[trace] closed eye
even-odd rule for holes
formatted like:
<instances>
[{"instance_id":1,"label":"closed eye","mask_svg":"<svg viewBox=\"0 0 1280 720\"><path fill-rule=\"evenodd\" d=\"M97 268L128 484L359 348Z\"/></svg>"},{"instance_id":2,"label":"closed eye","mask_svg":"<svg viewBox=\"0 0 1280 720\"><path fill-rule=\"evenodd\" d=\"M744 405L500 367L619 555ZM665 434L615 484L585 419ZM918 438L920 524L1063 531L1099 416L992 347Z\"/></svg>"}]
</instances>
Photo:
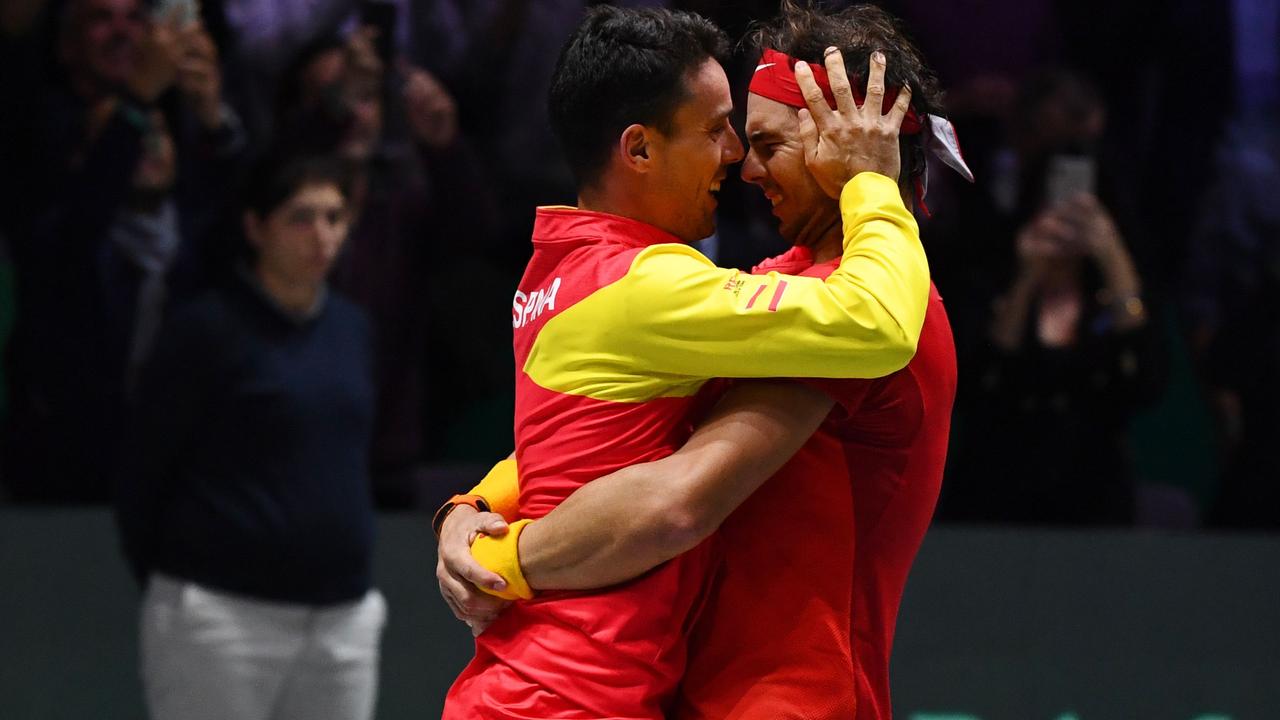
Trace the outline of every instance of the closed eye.
<instances>
[{"instance_id":1,"label":"closed eye","mask_svg":"<svg viewBox=\"0 0 1280 720\"><path fill-rule=\"evenodd\" d=\"M756 153L763 158L771 157L781 143L777 142L765 142L763 143L756 143L751 146Z\"/></svg>"}]
</instances>

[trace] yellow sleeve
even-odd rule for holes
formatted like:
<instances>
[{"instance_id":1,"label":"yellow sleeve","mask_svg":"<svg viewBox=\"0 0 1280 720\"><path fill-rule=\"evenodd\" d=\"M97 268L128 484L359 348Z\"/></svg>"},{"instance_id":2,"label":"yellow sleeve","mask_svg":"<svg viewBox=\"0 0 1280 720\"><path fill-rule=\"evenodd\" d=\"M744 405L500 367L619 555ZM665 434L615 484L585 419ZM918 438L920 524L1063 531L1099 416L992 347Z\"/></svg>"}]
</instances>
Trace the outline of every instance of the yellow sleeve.
<instances>
[{"instance_id":1,"label":"yellow sleeve","mask_svg":"<svg viewBox=\"0 0 1280 720\"><path fill-rule=\"evenodd\" d=\"M482 480L468 494L483 497L492 511L501 515L509 524L518 519L519 495L518 469L514 454L494 465Z\"/></svg>"},{"instance_id":2,"label":"yellow sleeve","mask_svg":"<svg viewBox=\"0 0 1280 720\"><path fill-rule=\"evenodd\" d=\"M524 369L541 384L609 399L628 399L599 390L602 371L634 376L637 384L652 376L663 383L679 377L879 377L903 368L913 357L922 327L929 294L929 272L916 221L903 204L897 185L885 176L864 172L845 185L840 200L844 234L842 264L825 280L770 273L761 277L718 268L690 247L674 244L655 245L640 252L626 276L549 320L537 339L548 346L532 351ZM642 398L646 392L634 384L623 392ZM585 354L593 358L589 366L579 362Z\"/></svg>"}]
</instances>

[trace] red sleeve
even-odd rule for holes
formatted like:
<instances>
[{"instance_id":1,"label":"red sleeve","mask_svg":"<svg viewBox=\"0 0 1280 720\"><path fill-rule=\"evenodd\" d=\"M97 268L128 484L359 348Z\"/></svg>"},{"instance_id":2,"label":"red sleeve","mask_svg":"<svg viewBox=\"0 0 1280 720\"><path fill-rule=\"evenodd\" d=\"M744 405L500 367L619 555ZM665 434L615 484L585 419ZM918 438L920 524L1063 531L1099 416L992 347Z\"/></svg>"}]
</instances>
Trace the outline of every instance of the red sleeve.
<instances>
[{"instance_id":1,"label":"red sleeve","mask_svg":"<svg viewBox=\"0 0 1280 720\"><path fill-rule=\"evenodd\" d=\"M866 398L875 381L862 379L797 378L796 381L809 385L825 393L833 399L836 404L829 419L837 422L846 420L856 413Z\"/></svg>"}]
</instances>

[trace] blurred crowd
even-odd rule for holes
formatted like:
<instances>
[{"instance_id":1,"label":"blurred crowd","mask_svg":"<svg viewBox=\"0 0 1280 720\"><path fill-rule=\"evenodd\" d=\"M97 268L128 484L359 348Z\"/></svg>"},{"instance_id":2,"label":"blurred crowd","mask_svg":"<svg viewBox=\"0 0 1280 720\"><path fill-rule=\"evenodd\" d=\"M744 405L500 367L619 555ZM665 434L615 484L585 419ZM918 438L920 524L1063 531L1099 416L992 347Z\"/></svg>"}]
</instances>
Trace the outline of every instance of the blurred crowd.
<instances>
[{"instance_id":1,"label":"blurred crowd","mask_svg":"<svg viewBox=\"0 0 1280 720\"><path fill-rule=\"evenodd\" d=\"M303 453L320 476L361 452L361 476L382 508L430 507L452 489L432 486L441 468L500 459L511 447L512 373L506 304L527 258L534 206L574 202L573 185L546 121L545 94L560 44L591 1L546 0L8 0L0 11L0 422L0 498L13 503L110 502L147 497L137 479L163 475L162 459L206 479L237 472L229 458ZM1267 198L1280 173L1280 2L998 0L984 3L885 0L881 4L906 22L947 89L948 106L976 184L933 171L920 221L933 272L954 326L961 371L954 435L938 519L958 523L1280 527L1280 384L1280 209ZM785 249L759 191L733 179L723 185L717 233L699 247L722 266L746 267ZM776 11L777 0L615 2L695 10L736 35ZM249 428L216 418L228 389L260 423ZM740 100L756 58L739 51L729 69ZM333 441L312 447L295 437L304 429ZM206 438L194 443L181 434L197 420ZM333 428L366 442L352 451Z\"/></svg>"}]
</instances>

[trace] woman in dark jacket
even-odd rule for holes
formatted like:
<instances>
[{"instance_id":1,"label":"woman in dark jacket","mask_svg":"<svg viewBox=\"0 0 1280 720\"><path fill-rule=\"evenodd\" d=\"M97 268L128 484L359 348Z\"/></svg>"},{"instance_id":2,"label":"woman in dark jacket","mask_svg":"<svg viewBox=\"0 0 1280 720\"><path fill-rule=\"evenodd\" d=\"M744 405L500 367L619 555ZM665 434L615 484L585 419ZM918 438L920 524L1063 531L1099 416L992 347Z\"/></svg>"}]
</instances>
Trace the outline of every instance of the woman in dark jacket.
<instances>
[{"instance_id":1,"label":"woman in dark jacket","mask_svg":"<svg viewBox=\"0 0 1280 720\"><path fill-rule=\"evenodd\" d=\"M1048 71L1032 77L1020 90L1004 147L974 173L986 184L965 190L952 256L933 265L952 276L937 278L955 322L960 373L955 426L939 515L945 519L982 522L1086 524L1128 524L1134 519L1134 480L1127 447L1130 421L1141 407L1155 400L1163 388L1166 361L1158 325L1149 318L1152 289L1139 272L1133 251L1139 227L1126 221L1124 194L1099 146L1106 117L1101 99L1085 79L1066 71Z\"/></svg>"}]
</instances>

